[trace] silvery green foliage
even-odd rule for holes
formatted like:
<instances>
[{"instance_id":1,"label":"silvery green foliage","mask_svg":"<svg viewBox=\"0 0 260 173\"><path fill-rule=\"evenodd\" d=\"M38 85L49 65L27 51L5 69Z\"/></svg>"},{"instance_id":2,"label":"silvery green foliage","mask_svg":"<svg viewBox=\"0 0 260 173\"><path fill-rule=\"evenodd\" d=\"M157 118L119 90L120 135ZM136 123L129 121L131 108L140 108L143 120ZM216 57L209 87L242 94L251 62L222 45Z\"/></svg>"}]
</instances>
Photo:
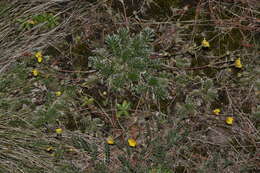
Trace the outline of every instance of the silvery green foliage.
<instances>
[{"instance_id":1,"label":"silvery green foliage","mask_svg":"<svg viewBox=\"0 0 260 173\"><path fill-rule=\"evenodd\" d=\"M90 60L93 67L98 70L102 77L102 78L106 80L109 87L116 90L121 92L126 89L131 91L136 94L140 94L148 92L153 95L161 97L166 95L166 88L167 82L165 82L164 78L155 73L160 67L160 60L148 58L153 51L151 44L153 40L154 36L153 30L147 28L135 35L131 34L127 28L123 28L119 29L117 33L107 36L105 41L106 47L95 51L95 56L91 57Z\"/></svg>"}]
</instances>

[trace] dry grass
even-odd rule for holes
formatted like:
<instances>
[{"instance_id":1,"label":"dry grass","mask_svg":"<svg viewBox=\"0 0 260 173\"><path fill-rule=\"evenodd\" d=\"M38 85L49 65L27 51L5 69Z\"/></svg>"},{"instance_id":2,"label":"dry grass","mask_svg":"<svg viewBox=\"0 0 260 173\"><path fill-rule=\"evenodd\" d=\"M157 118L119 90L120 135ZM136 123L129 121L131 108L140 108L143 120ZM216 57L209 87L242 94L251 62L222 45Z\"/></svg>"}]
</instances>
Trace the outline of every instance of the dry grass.
<instances>
[{"instance_id":1,"label":"dry grass","mask_svg":"<svg viewBox=\"0 0 260 173\"><path fill-rule=\"evenodd\" d=\"M0 126L0 172L110 172L140 172L157 173L207 172L238 172L253 173L259 171L259 127L259 57L260 9L258 0L205 0L190 2L169 1L171 8L160 1L110 1L85 1L77 0L67 1L39 0L35 1L3 0L0 4ZM85 60L86 54L91 55L96 48L104 47L105 36L114 33L119 27L128 27L132 33L137 33L145 27L153 28L156 34L154 43L155 58L161 58L165 64L163 69L170 74L169 83L169 97L165 100L158 101L149 96L141 97L131 93L121 96L109 89L105 82L96 79L96 74ZM28 28L22 28L18 18L27 21L37 14L51 13L58 18L58 24L53 27L46 27L47 21ZM115 118L117 104L124 100L131 102L130 116L120 119ZM49 55L49 60L41 64L34 63L33 54L36 50L42 50L44 55ZM210 42L211 48L205 51L198 47L204 37ZM128 147L126 142L129 137L135 137L139 145L135 148ZM110 135L115 137L116 145L107 146L104 139ZM234 60L238 57L242 59L243 69L234 68ZM29 73L32 68L41 69L41 77L34 77ZM234 116L235 121L232 126L225 124L226 116ZM65 130L61 137L54 133L56 127L60 127ZM214 116L211 111L216 108L221 108L220 116ZM57 98L52 95L58 89L62 91L62 96ZM205 88L209 79L213 85L205 92ZM94 98L94 104L85 104L88 98ZM50 145L55 149L51 152L45 151ZM155 14L154 9L162 8ZM180 64L184 59L188 64ZM167 56L159 55L166 52ZM39 120L42 115L47 117ZM183 79L181 83L178 79ZM106 91L107 95L102 94Z\"/></svg>"}]
</instances>

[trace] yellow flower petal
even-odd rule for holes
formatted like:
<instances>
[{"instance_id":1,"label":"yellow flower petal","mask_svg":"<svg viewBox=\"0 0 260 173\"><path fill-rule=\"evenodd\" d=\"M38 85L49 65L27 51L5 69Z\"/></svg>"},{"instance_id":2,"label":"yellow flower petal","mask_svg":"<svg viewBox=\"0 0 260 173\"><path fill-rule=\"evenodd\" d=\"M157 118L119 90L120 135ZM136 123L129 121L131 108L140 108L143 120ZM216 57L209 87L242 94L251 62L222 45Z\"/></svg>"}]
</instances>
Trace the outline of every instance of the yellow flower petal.
<instances>
[{"instance_id":1,"label":"yellow flower petal","mask_svg":"<svg viewBox=\"0 0 260 173\"><path fill-rule=\"evenodd\" d=\"M242 68L243 66L241 63L241 62L240 58L239 58L235 60L235 67L238 68Z\"/></svg>"},{"instance_id":2,"label":"yellow flower petal","mask_svg":"<svg viewBox=\"0 0 260 173\"><path fill-rule=\"evenodd\" d=\"M39 51L35 53L35 57L37 58L42 57L42 53L43 52Z\"/></svg>"},{"instance_id":3,"label":"yellow flower petal","mask_svg":"<svg viewBox=\"0 0 260 173\"><path fill-rule=\"evenodd\" d=\"M213 114L218 115L220 115L218 114L222 111L218 108L213 110Z\"/></svg>"},{"instance_id":4,"label":"yellow flower petal","mask_svg":"<svg viewBox=\"0 0 260 173\"><path fill-rule=\"evenodd\" d=\"M44 58L40 57L36 59L38 60L37 61L40 63L41 63L43 59Z\"/></svg>"},{"instance_id":5,"label":"yellow flower petal","mask_svg":"<svg viewBox=\"0 0 260 173\"><path fill-rule=\"evenodd\" d=\"M56 93L55 91L55 95L58 97L61 96L62 92L61 94L61 91L57 91Z\"/></svg>"},{"instance_id":6,"label":"yellow flower petal","mask_svg":"<svg viewBox=\"0 0 260 173\"><path fill-rule=\"evenodd\" d=\"M112 136L109 136L106 140L107 144L111 145L115 144L115 142Z\"/></svg>"},{"instance_id":7,"label":"yellow flower petal","mask_svg":"<svg viewBox=\"0 0 260 173\"><path fill-rule=\"evenodd\" d=\"M232 117L228 117L226 118L226 122L228 125L232 125L234 121L234 118Z\"/></svg>"},{"instance_id":8,"label":"yellow flower petal","mask_svg":"<svg viewBox=\"0 0 260 173\"><path fill-rule=\"evenodd\" d=\"M35 57L36 57L38 62L41 63L43 59L43 56L41 51L39 51L35 53Z\"/></svg>"},{"instance_id":9,"label":"yellow flower petal","mask_svg":"<svg viewBox=\"0 0 260 173\"><path fill-rule=\"evenodd\" d=\"M33 69L32 72L33 76L38 76L39 75L39 71L37 69Z\"/></svg>"},{"instance_id":10,"label":"yellow flower petal","mask_svg":"<svg viewBox=\"0 0 260 173\"><path fill-rule=\"evenodd\" d=\"M128 141L128 145L132 147L136 147L137 145L136 139L135 141L133 138L129 138Z\"/></svg>"},{"instance_id":11,"label":"yellow flower petal","mask_svg":"<svg viewBox=\"0 0 260 173\"><path fill-rule=\"evenodd\" d=\"M201 43L202 47L207 48L211 47L210 46L209 42L204 38L202 42Z\"/></svg>"},{"instance_id":12,"label":"yellow flower petal","mask_svg":"<svg viewBox=\"0 0 260 173\"><path fill-rule=\"evenodd\" d=\"M58 134L60 134L64 131L60 128L56 128L58 129L55 129L55 132Z\"/></svg>"}]
</instances>

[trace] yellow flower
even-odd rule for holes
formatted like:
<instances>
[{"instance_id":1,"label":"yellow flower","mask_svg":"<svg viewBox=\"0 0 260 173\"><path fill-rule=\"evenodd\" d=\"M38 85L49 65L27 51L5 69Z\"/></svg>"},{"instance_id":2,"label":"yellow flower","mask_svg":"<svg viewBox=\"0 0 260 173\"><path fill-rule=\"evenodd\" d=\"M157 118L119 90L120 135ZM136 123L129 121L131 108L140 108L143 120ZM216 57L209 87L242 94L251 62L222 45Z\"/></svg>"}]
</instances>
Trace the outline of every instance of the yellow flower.
<instances>
[{"instance_id":1,"label":"yellow flower","mask_svg":"<svg viewBox=\"0 0 260 173\"><path fill-rule=\"evenodd\" d=\"M129 138L128 141L128 145L132 147L136 147L137 145L136 139L135 141L133 138Z\"/></svg>"},{"instance_id":2,"label":"yellow flower","mask_svg":"<svg viewBox=\"0 0 260 173\"><path fill-rule=\"evenodd\" d=\"M55 95L58 97L61 96L62 92L61 94L61 91L57 91L56 93L55 91Z\"/></svg>"},{"instance_id":3,"label":"yellow flower","mask_svg":"<svg viewBox=\"0 0 260 173\"><path fill-rule=\"evenodd\" d=\"M40 63L41 63L43 59L44 58L40 57L36 59L38 60L37 61Z\"/></svg>"},{"instance_id":4,"label":"yellow flower","mask_svg":"<svg viewBox=\"0 0 260 173\"><path fill-rule=\"evenodd\" d=\"M242 68L243 66L241 63L240 57L239 59L238 57L235 61L235 67L238 68Z\"/></svg>"},{"instance_id":5,"label":"yellow flower","mask_svg":"<svg viewBox=\"0 0 260 173\"><path fill-rule=\"evenodd\" d=\"M112 136L109 136L106 140L107 144L111 145L115 144L115 142Z\"/></svg>"},{"instance_id":6,"label":"yellow flower","mask_svg":"<svg viewBox=\"0 0 260 173\"><path fill-rule=\"evenodd\" d=\"M60 128L56 128L58 129L55 129L55 132L58 134L60 134L64 131Z\"/></svg>"},{"instance_id":7,"label":"yellow flower","mask_svg":"<svg viewBox=\"0 0 260 173\"><path fill-rule=\"evenodd\" d=\"M226 122L228 125L232 125L234 121L234 118L232 117L228 117L226 118Z\"/></svg>"},{"instance_id":8,"label":"yellow flower","mask_svg":"<svg viewBox=\"0 0 260 173\"><path fill-rule=\"evenodd\" d=\"M38 58L38 57L42 57L42 53L43 52L39 51L35 53L35 57Z\"/></svg>"},{"instance_id":9,"label":"yellow flower","mask_svg":"<svg viewBox=\"0 0 260 173\"><path fill-rule=\"evenodd\" d=\"M39 51L35 53L35 57L36 57L38 62L41 63L43 59L43 56L41 51Z\"/></svg>"},{"instance_id":10,"label":"yellow flower","mask_svg":"<svg viewBox=\"0 0 260 173\"><path fill-rule=\"evenodd\" d=\"M207 48L211 47L210 46L209 42L204 38L202 42L201 43L202 47Z\"/></svg>"},{"instance_id":11,"label":"yellow flower","mask_svg":"<svg viewBox=\"0 0 260 173\"><path fill-rule=\"evenodd\" d=\"M218 115L220 115L218 114L222 111L218 108L213 110L213 114Z\"/></svg>"},{"instance_id":12,"label":"yellow flower","mask_svg":"<svg viewBox=\"0 0 260 173\"><path fill-rule=\"evenodd\" d=\"M39 71L37 69L33 69L32 72L33 76L38 76L39 75Z\"/></svg>"}]
</instances>

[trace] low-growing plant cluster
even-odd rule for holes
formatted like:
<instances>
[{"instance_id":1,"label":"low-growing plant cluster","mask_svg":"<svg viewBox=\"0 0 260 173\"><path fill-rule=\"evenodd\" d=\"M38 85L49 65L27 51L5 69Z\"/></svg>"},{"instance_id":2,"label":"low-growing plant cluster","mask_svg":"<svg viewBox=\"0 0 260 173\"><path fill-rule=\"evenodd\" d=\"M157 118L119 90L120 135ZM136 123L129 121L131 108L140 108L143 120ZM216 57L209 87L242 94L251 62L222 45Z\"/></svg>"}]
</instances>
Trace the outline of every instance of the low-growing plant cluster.
<instances>
[{"instance_id":1,"label":"low-growing plant cluster","mask_svg":"<svg viewBox=\"0 0 260 173\"><path fill-rule=\"evenodd\" d=\"M0 70L0 172L14 173L25 172L75 173L92 172L102 173L115 172L158 173L219 172L239 172L243 173L259 171L259 120L260 110L259 103L260 75L258 65L260 43L257 38L259 25L256 19L260 17L258 5L252 6L252 2L239 0L235 2L201 0L203 1L161 1L157 0L127 1L58 1L48 2L39 0L25 2L4 0L0 5L0 41L1 45Z\"/></svg>"},{"instance_id":2,"label":"low-growing plant cluster","mask_svg":"<svg viewBox=\"0 0 260 173\"><path fill-rule=\"evenodd\" d=\"M161 66L161 61L156 59L151 59L150 57L153 52L153 49L151 45L154 38L154 34L152 30L148 28L145 29L138 34L133 36L126 27L118 30L116 34L108 35L105 41L107 47L100 49L96 50L96 56L90 57L93 65L93 68L98 70L104 80L106 80L108 87L120 93L125 90L141 95L146 95L147 92L152 95L159 97L166 97L167 93L167 80L164 75L163 72L159 73Z\"/></svg>"}]
</instances>

